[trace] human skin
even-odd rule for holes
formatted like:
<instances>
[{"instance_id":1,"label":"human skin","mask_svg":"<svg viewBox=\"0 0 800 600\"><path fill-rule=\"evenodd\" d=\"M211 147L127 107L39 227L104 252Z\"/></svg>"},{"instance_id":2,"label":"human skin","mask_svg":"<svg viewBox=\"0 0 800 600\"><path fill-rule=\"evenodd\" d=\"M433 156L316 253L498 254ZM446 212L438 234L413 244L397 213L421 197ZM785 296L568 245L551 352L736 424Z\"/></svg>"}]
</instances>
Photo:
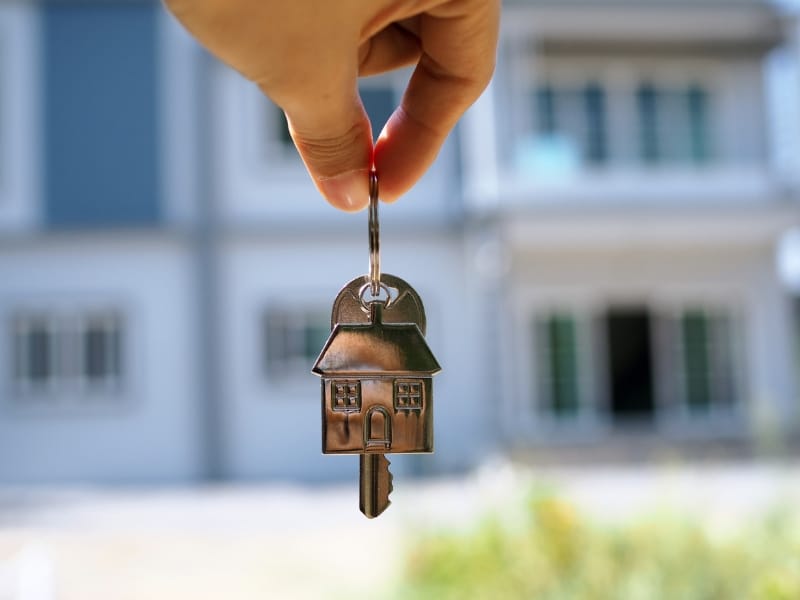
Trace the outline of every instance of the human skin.
<instances>
[{"instance_id":1,"label":"human skin","mask_svg":"<svg viewBox=\"0 0 800 600\"><path fill-rule=\"evenodd\" d=\"M498 32L500 0L164 0L175 16L209 51L253 82L284 111L291 135L313 181L324 197L334 206L345 211L360 211L368 202L368 171L374 166L379 175L381 199L392 202L413 186L435 159L443 143L461 115L481 94L493 74ZM374 145L371 126L358 95L357 77L377 74L410 65L416 65L400 104L389 119Z\"/></svg>"}]
</instances>

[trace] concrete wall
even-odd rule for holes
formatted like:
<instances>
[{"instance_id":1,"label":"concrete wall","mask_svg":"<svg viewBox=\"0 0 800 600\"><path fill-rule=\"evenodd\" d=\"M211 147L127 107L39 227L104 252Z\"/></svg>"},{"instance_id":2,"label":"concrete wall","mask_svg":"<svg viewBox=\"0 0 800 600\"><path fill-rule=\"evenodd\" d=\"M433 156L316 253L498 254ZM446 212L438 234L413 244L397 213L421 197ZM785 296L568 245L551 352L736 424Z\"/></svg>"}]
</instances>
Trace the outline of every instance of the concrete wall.
<instances>
[{"instance_id":1,"label":"concrete wall","mask_svg":"<svg viewBox=\"0 0 800 600\"><path fill-rule=\"evenodd\" d=\"M194 407L196 363L191 264L184 248L177 241L151 236L112 234L92 238L59 237L0 247L0 362L0 470L0 481L7 483L48 481L127 482L176 481L191 479L199 472L197 415ZM15 311L41 309L49 312L91 310L99 307L116 309L124 318L122 392L96 397L56 394L33 399L16 396L9 376L12 372L10 318Z\"/></svg>"}]
</instances>

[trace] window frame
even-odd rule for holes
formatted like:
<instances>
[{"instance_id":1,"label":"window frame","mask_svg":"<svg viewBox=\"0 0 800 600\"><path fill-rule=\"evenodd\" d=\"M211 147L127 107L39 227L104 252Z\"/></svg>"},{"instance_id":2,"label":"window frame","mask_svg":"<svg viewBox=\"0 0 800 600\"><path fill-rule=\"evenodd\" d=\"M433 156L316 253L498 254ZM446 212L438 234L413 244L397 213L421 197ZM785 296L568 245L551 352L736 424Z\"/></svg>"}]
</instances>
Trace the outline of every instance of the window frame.
<instances>
[{"instance_id":1,"label":"window frame","mask_svg":"<svg viewBox=\"0 0 800 600\"><path fill-rule=\"evenodd\" d=\"M330 309L319 304L301 304L294 306L283 303L266 305L258 314L259 323L258 358L260 380L269 383L283 383L293 380L305 379L324 344L324 339L316 350L306 346L307 341L306 337L314 327L326 332L325 339L330 336ZM276 350L270 339L271 320L276 318L283 319L282 332L285 346L303 346L303 352L284 351L281 356L273 355ZM285 341L291 338L289 344Z\"/></svg>"},{"instance_id":2,"label":"window frame","mask_svg":"<svg viewBox=\"0 0 800 600\"><path fill-rule=\"evenodd\" d=\"M641 80L634 91L635 97L638 128L638 141L637 164L650 168L688 167L696 168L715 163L712 118L713 98L706 85L700 85L697 81L691 80L684 84L666 86L648 79ZM665 116L670 110L679 109L680 120L672 121ZM699 113L693 112L693 106L702 106L702 124L697 119ZM663 134L668 130L681 132L671 139ZM701 129L705 134L698 139L697 134ZM642 103L645 99L649 100L646 106ZM702 103L696 102L702 98Z\"/></svg>"},{"instance_id":3,"label":"window frame","mask_svg":"<svg viewBox=\"0 0 800 600\"><path fill-rule=\"evenodd\" d=\"M590 79L581 86L569 87L555 86L549 81L542 82L528 93L532 101L531 112L535 114L531 134L531 140L534 145L545 142L558 144L564 142L562 146L571 148L573 153L574 165L582 169L607 169L609 156L608 115L608 101L605 87L594 79ZM576 130L580 132L578 136L571 136Z\"/></svg>"},{"instance_id":4,"label":"window frame","mask_svg":"<svg viewBox=\"0 0 800 600\"><path fill-rule=\"evenodd\" d=\"M58 406L75 406L102 403L111 406L118 406L126 395L130 368L130 349L128 340L129 322L126 312L117 306L107 305L91 305L67 307L26 307L11 311L8 316L6 331L10 398L15 406L22 408L35 405ZM89 365L86 349L86 335L90 330L92 322L102 322L106 328L105 333L113 332L115 351L115 373L107 373L103 378L92 378L88 372ZM31 330L30 323L44 322L50 339L50 372L44 383L37 384L24 374L30 370L25 356L28 342L24 332Z\"/></svg>"},{"instance_id":5,"label":"window frame","mask_svg":"<svg viewBox=\"0 0 800 600\"><path fill-rule=\"evenodd\" d=\"M538 287L522 290L514 299L514 318L509 324L514 351L507 356L515 368L507 374L512 379L504 409L506 426L523 440L539 439L551 445L599 441L617 433L610 412L610 392L605 355L605 330L602 320L609 306L620 304L644 305L650 313L654 377L654 407L653 432L669 439L708 439L747 435L746 405L748 368L746 336L748 308L735 299L740 295L727 288L720 290L667 289L655 296L628 293L621 290L565 290ZM715 314L726 313L729 323L731 388L733 401L706 412L690 413L676 391L681 383L675 362L681 359L675 348L675 320L685 308L699 306ZM538 363L540 352L534 336L534 319L553 312L571 313L577 325L579 409L577 418L558 419L542 407L543 401Z\"/></svg>"},{"instance_id":6,"label":"window frame","mask_svg":"<svg viewBox=\"0 0 800 600\"><path fill-rule=\"evenodd\" d=\"M566 422L577 419L581 410L579 345L578 324L575 315L567 311L551 311L535 315L533 325L537 355L535 367L537 371L538 384L539 410L558 422ZM559 340L563 333L565 324L569 326L571 340L569 348L560 347ZM568 360L572 374L568 377L564 378L562 361L565 350L570 354ZM560 397L566 382L570 389L567 395L573 397L569 400ZM555 356L556 351L560 356Z\"/></svg>"},{"instance_id":7,"label":"window frame","mask_svg":"<svg viewBox=\"0 0 800 600\"><path fill-rule=\"evenodd\" d=\"M425 402L425 384L423 378L398 378L393 381L393 407L396 412L419 412L424 408ZM408 386L407 391L402 394L400 390L401 386ZM413 394L412 390L412 386L418 386L418 392ZM406 398L406 404L400 402L400 398ZM411 401L416 398L417 401L412 404Z\"/></svg>"},{"instance_id":8,"label":"window frame","mask_svg":"<svg viewBox=\"0 0 800 600\"><path fill-rule=\"evenodd\" d=\"M91 389L112 391L116 390L124 379L124 358L123 349L125 334L125 328L121 318L116 312L84 314L81 330L81 340L80 345L84 366L80 374L84 386ZM94 377L90 372L89 342L88 337L96 325L98 325L104 339L102 344L112 344L103 348L105 371L100 377Z\"/></svg>"},{"instance_id":9,"label":"window frame","mask_svg":"<svg viewBox=\"0 0 800 600\"><path fill-rule=\"evenodd\" d=\"M55 322L54 315L32 310L27 316L15 315L10 319L9 334L10 354L13 363L10 380L16 397L40 395L53 393L56 379L55 371L59 369L58 346ZM39 325L43 325L49 339L47 348L48 374L41 383L35 383L30 375L32 368L30 364L31 360L28 356L31 341L30 336L33 329Z\"/></svg>"},{"instance_id":10,"label":"window frame","mask_svg":"<svg viewBox=\"0 0 800 600\"><path fill-rule=\"evenodd\" d=\"M605 417L602 409L605 399L599 388L598 362L596 350L597 334L595 326L595 310L578 304L554 302L531 306L525 313L526 350L524 354L529 366L521 371L528 374L526 385L528 411L534 419L533 424L535 429L553 432L557 435L571 431L579 435L602 427ZM576 408L572 414L558 415L552 409L552 403L545 388L547 383L543 375L542 350L540 336L540 323L554 315L571 317L574 327Z\"/></svg>"},{"instance_id":11,"label":"window frame","mask_svg":"<svg viewBox=\"0 0 800 600\"><path fill-rule=\"evenodd\" d=\"M605 119L605 159L599 162L584 159L585 151L578 156L577 173L595 170L604 171L624 170L683 169L727 164L725 156L714 150L720 146L718 141L726 124L721 120L717 106L720 95L725 93L725 71L722 60L714 57L694 56L685 58L667 54L639 57L609 53L596 56L570 56L538 54L530 47L520 44L510 65L512 83L508 89L508 115L502 119L498 134L512 141L506 161L521 175L526 175L526 168L517 153L523 144L534 144L538 136L538 91L543 88L584 92L591 84L597 84L604 93ZM705 92L707 121L706 158L696 162L691 156L684 161L667 161L652 165L641 159L639 149L640 129L636 95L640 83L650 81L658 88L690 90L697 86ZM580 118L585 121L586 115L581 113Z\"/></svg>"},{"instance_id":12,"label":"window frame","mask_svg":"<svg viewBox=\"0 0 800 600\"><path fill-rule=\"evenodd\" d=\"M362 389L361 380L357 379L347 379L333 378L330 383L331 389L331 411L349 414L361 412L362 407ZM338 388L346 386L348 389L341 394ZM344 402L341 406L338 402L339 398L343 398Z\"/></svg>"},{"instance_id":13,"label":"window frame","mask_svg":"<svg viewBox=\"0 0 800 600\"><path fill-rule=\"evenodd\" d=\"M736 373L743 372L738 357L742 349L739 328L739 320L728 308L706 303L704 304L686 304L676 311L673 325L677 330L674 359L678 367L676 374L676 383L678 416L684 420L696 421L733 416L740 406L744 388ZM704 341L707 367L703 376L708 395L708 405L704 407L692 406L687 358L687 343L685 327L685 320L691 312L702 317L706 332ZM726 386L730 395L726 400L723 396ZM722 329L726 329L724 335L720 335Z\"/></svg>"}]
</instances>

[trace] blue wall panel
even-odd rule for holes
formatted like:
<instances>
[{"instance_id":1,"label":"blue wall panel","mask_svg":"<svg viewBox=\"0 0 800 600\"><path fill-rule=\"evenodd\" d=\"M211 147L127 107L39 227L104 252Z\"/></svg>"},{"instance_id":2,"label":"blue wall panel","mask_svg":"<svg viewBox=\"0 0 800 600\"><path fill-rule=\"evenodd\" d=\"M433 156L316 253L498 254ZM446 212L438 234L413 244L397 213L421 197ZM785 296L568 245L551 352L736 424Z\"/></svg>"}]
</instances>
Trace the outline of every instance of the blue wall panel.
<instances>
[{"instance_id":1,"label":"blue wall panel","mask_svg":"<svg viewBox=\"0 0 800 600\"><path fill-rule=\"evenodd\" d=\"M157 52L156 35L157 3L121 3L57 2L43 4L44 107L46 183L45 188L46 222L52 228L119 226L147 226L157 222L159 215L159 169L157 115Z\"/></svg>"}]
</instances>

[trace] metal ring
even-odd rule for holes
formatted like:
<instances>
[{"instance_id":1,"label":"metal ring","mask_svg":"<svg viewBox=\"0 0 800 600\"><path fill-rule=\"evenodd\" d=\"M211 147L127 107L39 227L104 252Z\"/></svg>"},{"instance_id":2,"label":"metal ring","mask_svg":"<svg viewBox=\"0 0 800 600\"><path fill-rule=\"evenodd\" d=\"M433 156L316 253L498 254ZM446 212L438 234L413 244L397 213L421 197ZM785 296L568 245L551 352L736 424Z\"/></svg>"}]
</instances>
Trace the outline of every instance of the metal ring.
<instances>
[{"instance_id":1,"label":"metal ring","mask_svg":"<svg viewBox=\"0 0 800 600\"><path fill-rule=\"evenodd\" d=\"M372 296L378 296L380 292L380 251L379 236L380 230L378 216L378 179L376 171L370 171L369 186L368 229L369 235L369 280Z\"/></svg>"},{"instance_id":2,"label":"metal ring","mask_svg":"<svg viewBox=\"0 0 800 600\"><path fill-rule=\"evenodd\" d=\"M389 286L383 283L379 283L379 291L377 295L372 292L370 283L366 283L359 288L358 297L365 312L369 312L369 305L373 302L382 302L387 309L393 302ZM364 298L365 293L368 289L373 298L372 300L368 301ZM380 291L382 290L386 293L386 297L385 301L380 298Z\"/></svg>"}]
</instances>

